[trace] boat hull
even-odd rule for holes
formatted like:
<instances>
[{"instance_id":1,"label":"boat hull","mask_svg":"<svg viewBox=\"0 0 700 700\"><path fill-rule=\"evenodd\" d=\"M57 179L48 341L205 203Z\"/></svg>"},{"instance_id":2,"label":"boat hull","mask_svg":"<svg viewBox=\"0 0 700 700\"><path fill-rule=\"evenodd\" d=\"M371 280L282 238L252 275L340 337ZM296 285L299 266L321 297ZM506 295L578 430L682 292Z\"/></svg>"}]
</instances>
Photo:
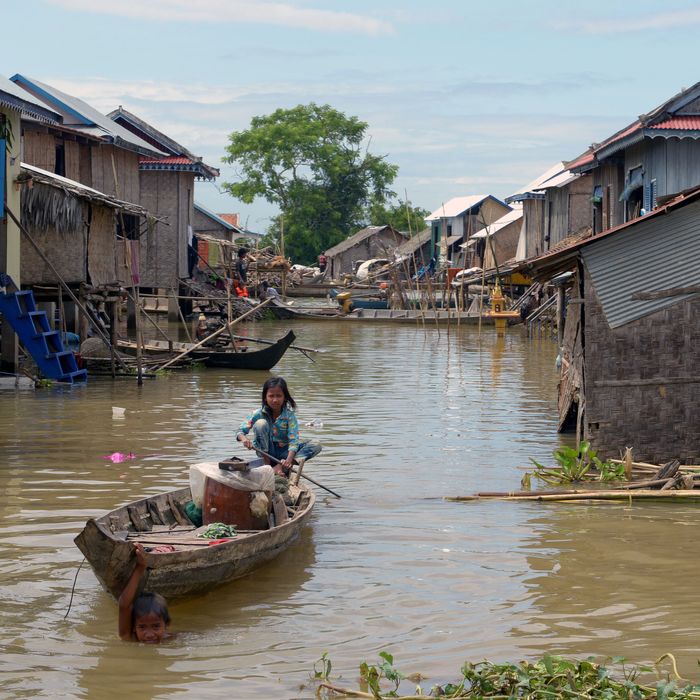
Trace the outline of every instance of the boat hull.
<instances>
[{"instance_id":1,"label":"boat hull","mask_svg":"<svg viewBox=\"0 0 700 700\"><path fill-rule=\"evenodd\" d=\"M202 594L245 575L273 559L297 541L312 512L316 497L310 489L301 488L299 495L300 503L293 517L286 522L266 530L242 532L235 538L215 545L208 545L207 540L196 541L194 537L188 539L165 531L139 531L133 528L134 521L144 524L151 518L167 525L172 519L171 528L183 522L184 504L191 498L190 489L186 488L145 499L119 508L98 518L90 519L74 541L91 565L102 586L117 599L125 586L134 568L133 541L140 541L146 546L160 542L171 542L181 548L176 551L159 553L147 552L148 579L145 584L148 590L165 596L168 600Z\"/></svg>"},{"instance_id":2,"label":"boat hull","mask_svg":"<svg viewBox=\"0 0 700 700\"><path fill-rule=\"evenodd\" d=\"M268 370L276 365L296 338L294 331L290 331L274 344L259 350L253 350L249 348L246 352L228 350L224 351L209 350L205 348L191 352L193 359L203 362L207 367L254 370Z\"/></svg>"}]
</instances>

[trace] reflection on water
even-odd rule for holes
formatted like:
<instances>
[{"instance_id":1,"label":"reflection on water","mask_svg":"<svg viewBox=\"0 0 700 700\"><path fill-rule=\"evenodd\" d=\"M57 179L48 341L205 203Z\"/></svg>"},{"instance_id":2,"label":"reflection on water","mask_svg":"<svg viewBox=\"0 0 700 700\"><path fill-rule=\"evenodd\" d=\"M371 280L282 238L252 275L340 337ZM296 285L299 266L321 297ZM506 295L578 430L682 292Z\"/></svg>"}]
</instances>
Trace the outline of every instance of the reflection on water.
<instances>
[{"instance_id":1,"label":"reflection on water","mask_svg":"<svg viewBox=\"0 0 700 700\"><path fill-rule=\"evenodd\" d=\"M71 615L63 621L80 555L72 540L87 518L141 496L186 484L188 463L232 455L236 425L260 401L260 388L268 373L207 370L176 372L138 387L131 380L93 381L86 388L55 388L30 395L6 395L0 403L2 434L0 564L3 570L1 687L13 697L111 697L119 693L162 698L187 693L195 697L313 697L313 688L298 689L323 651L328 651L339 674L354 679L358 662L389 648L401 669L454 677L465 658L515 659L545 652L621 654L644 662L670 650L678 656L683 672L693 674L696 656L694 602L695 544L690 533L698 517L689 506L607 504L453 503L441 500L442 495L517 488L528 456L545 462L557 444L555 346L547 340L528 340L517 330L500 339L489 329L451 328L313 322L293 325L301 345L328 348L312 362L290 351L275 370L290 382L302 424L318 417L324 427L302 429L324 443L324 452L307 466L309 475L344 495L339 501L317 489L318 502L304 540L258 572L209 595L172 605L174 641L155 649L120 642L116 637L116 606L86 565L79 573ZM253 335L278 338L290 325L277 322L249 327ZM137 458L114 464L103 457L114 452L133 452ZM127 408L123 419L112 418L112 405Z\"/></svg>"}]
</instances>

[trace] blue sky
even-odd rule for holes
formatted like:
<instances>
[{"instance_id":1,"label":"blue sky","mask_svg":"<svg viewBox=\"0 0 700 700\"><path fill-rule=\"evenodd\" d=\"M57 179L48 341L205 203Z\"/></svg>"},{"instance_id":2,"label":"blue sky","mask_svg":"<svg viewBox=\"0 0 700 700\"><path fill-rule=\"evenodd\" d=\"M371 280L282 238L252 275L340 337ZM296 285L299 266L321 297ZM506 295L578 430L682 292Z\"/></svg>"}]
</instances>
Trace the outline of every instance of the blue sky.
<instances>
[{"instance_id":1,"label":"blue sky","mask_svg":"<svg viewBox=\"0 0 700 700\"><path fill-rule=\"evenodd\" d=\"M383 155L401 168L394 189L415 204L432 211L452 197L484 192L503 198L559 160L568 160L700 78L697 66L700 7L693 1L647 1L492 0L488 2L393 0L277 0L26 0L4 5L1 16L0 75L22 73L58 87L107 112L121 104L222 170L221 182L235 180L235 170L221 163L229 132L246 129L252 117L305 102L327 103L369 123L370 151ZM218 212L238 212L250 229L264 232L275 210L262 200L248 206L220 192L215 184L197 184L197 201Z\"/></svg>"}]
</instances>

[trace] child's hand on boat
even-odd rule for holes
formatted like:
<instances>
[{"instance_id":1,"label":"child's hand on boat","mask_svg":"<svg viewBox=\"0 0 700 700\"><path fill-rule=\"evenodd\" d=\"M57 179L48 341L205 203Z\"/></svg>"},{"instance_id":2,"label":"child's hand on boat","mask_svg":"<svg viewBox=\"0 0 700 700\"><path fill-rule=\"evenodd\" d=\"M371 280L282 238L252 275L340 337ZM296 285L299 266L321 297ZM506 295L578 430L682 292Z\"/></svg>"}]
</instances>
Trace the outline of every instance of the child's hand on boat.
<instances>
[{"instance_id":1,"label":"child's hand on boat","mask_svg":"<svg viewBox=\"0 0 700 700\"><path fill-rule=\"evenodd\" d=\"M147 564L145 551L143 546L139 543L134 543L134 547L137 563L137 567L144 570L147 568Z\"/></svg>"}]
</instances>

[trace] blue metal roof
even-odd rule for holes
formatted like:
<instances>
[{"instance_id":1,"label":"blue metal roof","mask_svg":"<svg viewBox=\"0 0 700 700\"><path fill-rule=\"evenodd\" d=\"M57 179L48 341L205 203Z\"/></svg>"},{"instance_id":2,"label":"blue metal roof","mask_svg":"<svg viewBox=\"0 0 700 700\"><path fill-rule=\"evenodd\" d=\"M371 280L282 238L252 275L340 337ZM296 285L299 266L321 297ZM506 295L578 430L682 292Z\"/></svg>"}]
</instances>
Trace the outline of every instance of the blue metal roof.
<instances>
[{"instance_id":1,"label":"blue metal roof","mask_svg":"<svg viewBox=\"0 0 700 700\"><path fill-rule=\"evenodd\" d=\"M67 94L57 89L21 74L16 74L9 80L45 102L62 115L64 124L97 136L120 147L150 155L163 155L163 153L104 115L79 98Z\"/></svg>"},{"instance_id":2,"label":"blue metal roof","mask_svg":"<svg viewBox=\"0 0 700 700\"><path fill-rule=\"evenodd\" d=\"M4 76L0 76L0 104L18 111L24 116L28 116L46 122L59 122L61 117L46 104Z\"/></svg>"}]
</instances>

